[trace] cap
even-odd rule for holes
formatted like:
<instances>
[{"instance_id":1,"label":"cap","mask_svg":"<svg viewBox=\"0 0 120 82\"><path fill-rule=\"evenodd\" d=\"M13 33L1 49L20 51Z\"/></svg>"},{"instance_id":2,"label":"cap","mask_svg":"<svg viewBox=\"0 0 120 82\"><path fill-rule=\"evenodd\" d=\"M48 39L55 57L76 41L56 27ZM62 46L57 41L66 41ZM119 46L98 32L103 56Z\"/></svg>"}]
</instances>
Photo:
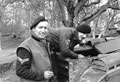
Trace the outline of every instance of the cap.
<instances>
[{"instance_id":1,"label":"cap","mask_svg":"<svg viewBox=\"0 0 120 82\"><path fill-rule=\"evenodd\" d=\"M76 29L77 31L82 33L87 34L91 32L91 27L89 25L85 24L80 24L82 25L78 25Z\"/></svg>"},{"instance_id":2,"label":"cap","mask_svg":"<svg viewBox=\"0 0 120 82\"><path fill-rule=\"evenodd\" d=\"M40 22L44 21L48 21L47 18L46 20L44 16L41 16L36 19L34 21L30 28L31 30L36 27L36 25Z\"/></svg>"}]
</instances>

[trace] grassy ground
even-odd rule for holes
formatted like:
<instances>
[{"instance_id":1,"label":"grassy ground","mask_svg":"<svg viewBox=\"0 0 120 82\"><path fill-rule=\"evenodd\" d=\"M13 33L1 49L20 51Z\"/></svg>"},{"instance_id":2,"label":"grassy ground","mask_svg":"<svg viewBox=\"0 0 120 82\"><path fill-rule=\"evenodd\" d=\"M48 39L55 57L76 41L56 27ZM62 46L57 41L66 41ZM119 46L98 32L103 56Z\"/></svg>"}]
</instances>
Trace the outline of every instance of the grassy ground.
<instances>
[{"instance_id":1,"label":"grassy ground","mask_svg":"<svg viewBox=\"0 0 120 82\"><path fill-rule=\"evenodd\" d=\"M1 38L2 42L1 46L2 44L2 47L3 50L8 49L15 48L24 40L21 38L17 39L19 38L10 38L7 36L8 37L3 37Z\"/></svg>"},{"instance_id":2,"label":"grassy ground","mask_svg":"<svg viewBox=\"0 0 120 82\"><path fill-rule=\"evenodd\" d=\"M24 40L20 39L12 38L12 39L8 37L2 37L2 43L1 41L2 50L0 50L0 64L9 62L10 61L14 60L16 48L18 47L18 45Z\"/></svg>"},{"instance_id":3,"label":"grassy ground","mask_svg":"<svg viewBox=\"0 0 120 82\"><path fill-rule=\"evenodd\" d=\"M18 82L18 78L15 73L15 63L16 57L15 53L16 49L18 46L23 40L24 39L18 39L14 38L10 39L10 38L6 36L7 37L2 37L2 42L1 47L2 45L2 50L0 50L0 82Z\"/></svg>"}]
</instances>

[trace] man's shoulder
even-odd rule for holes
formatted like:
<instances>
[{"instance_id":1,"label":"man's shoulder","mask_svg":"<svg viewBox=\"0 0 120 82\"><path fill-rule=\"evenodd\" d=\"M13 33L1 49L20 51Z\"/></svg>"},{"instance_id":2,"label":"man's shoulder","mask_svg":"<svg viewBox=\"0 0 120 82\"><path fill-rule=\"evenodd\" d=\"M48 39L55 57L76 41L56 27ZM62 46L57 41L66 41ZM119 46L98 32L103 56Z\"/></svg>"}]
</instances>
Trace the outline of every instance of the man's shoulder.
<instances>
[{"instance_id":1,"label":"man's shoulder","mask_svg":"<svg viewBox=\"0 0 120 82\"><path fill-rule=\"evenodd\" d=\"M31 41L31 37L29 37L22 42L26 42Z\"/></svg>"},{"instance_id":2,"label":"man's shoulder","mask_svg":"<svg viewBox=\"0 0 120 82\"><path fill-rule=\"evenodd\" d=\"M31 37L30 37L26 39L19 45L30 43L29 42L31 41Z\"/></svg>"}]
</instances>

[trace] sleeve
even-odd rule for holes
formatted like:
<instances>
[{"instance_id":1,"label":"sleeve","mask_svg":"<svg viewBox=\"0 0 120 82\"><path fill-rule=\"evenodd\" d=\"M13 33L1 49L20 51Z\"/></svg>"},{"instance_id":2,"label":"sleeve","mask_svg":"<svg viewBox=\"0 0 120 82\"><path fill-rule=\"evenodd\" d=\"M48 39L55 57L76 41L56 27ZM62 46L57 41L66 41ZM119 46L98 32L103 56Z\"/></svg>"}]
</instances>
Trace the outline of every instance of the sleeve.
<instances>
[{"instance_id":1,"label":"sleeve","mask_svg":"<svg viewBox=\"0 0 120 82\"><path fill-rule=\"evenodd\" d=\"M59 39L60 49L61 54L72 59L77 59L78 58L78 54L77 54L71 50L69 48L69 40L66 34L66 32L61 32L60 35Z\"/></svg>"},{"instance_id":2,"label":"sleeve","mask_svg":"<svg viewBox=\"0 0 120 82\"><path fill-rule=\"evenodd\" d=\"M27 49L23 48L19 48L17 51L17 58L16 69L16 73L19 77L30 80L36 81L40 81L44 79L44 73L39 73L41 72L34 71L31 69L32 55L31 54Z\"/></svg>"}]
</instances>

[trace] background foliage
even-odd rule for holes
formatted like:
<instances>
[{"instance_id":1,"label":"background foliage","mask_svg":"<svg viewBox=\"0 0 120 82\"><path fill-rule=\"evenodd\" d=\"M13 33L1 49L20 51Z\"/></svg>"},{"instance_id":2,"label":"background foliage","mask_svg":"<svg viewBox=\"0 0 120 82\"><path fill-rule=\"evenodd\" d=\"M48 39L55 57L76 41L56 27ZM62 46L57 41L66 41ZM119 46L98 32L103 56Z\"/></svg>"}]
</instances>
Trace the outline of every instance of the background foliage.
<instances>
[{"instance_id":1,"label":"background foliage","mask_svg":"<svg viewBox=\"0 0 120 82\"><path fill-rule=\"evenodd\" d=\"M92 28L93 32L92 30L93 37L96 34L100 34L100 33L104 35L106 32L109 33L108 28L119 28L120 24L119 25L120 21L120 0L0 0L0 31L2 34L3 35L10 35L8 36L14 35L19 38L20 37L28 37L28 36L30 32L29 28L31 24L34 20L36 18L40 15L43 15L50 21L51 27L56 28L58 28L64 25L64 26L73 27L78 25L79 24L83 23L90 24Z\"/></svg>"}]
</instances>

